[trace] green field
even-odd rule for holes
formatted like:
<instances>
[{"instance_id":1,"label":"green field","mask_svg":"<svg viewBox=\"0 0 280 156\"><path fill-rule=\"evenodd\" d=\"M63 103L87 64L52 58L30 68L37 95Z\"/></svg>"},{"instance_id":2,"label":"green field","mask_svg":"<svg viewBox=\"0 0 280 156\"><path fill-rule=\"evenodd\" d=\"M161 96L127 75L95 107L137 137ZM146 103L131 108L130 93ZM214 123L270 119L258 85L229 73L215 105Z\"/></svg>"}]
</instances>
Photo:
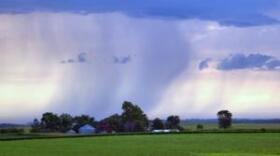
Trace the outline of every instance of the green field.
<instances>
[{"instance_id":1,"label":"green field","mask_svg":"<svg viewBox=\"0 0 280 156\"><path fill-rule=\"evenodd\" d=\"M232 129L264 129L262 128L267 129L280 129L280 124L278 124L272 123L273 124L265 123L257 123L259 124L253 123L240 123L236 124L233 124L231 128ZM206 124L202 124L205 130L214 129L218 129L218 124L212 123L208 123ZM182 126L188 130L196 130L196 128L197 124L182 124L184 125Z\"/></svg>"},{"instance_id":2,"label":"green field","mask_svg":"<svg viewBox=\"0 0 280 156\"><path fill-rule=\"evenodd\" d=\"M280 133L274 133L228 134L218 133L220 134L177 134L155 135L142 135L120 136L108 136L98 137L76 138L51 139L12 141L0 141L0 156L188 156L198 156L202 155L217 156L249 156L268 155L266 156L280 155Z\"/></svg>"}]
</instances>

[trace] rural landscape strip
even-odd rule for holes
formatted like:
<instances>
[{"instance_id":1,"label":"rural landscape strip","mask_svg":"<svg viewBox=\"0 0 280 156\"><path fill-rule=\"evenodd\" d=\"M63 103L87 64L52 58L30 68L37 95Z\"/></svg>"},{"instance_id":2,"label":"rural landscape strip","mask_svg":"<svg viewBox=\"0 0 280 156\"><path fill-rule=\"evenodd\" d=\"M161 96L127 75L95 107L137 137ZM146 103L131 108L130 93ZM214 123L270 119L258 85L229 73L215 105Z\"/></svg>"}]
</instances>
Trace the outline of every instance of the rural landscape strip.
<instances>
[{"instance_id":1,"label":"rural landscape strip","mask_svg":"<svg viewBox=\"0 0 280 156\"><path fill-rule=\"evenodd\" d=\"M44 139L50 139L69 138L77 138L94 137L98 137L117 136L124 136L143 135L170 135L179 134L177 135L184 134L208 134L213 133L217 134L234 133L238 133L242 134L247 133L280 133L280 129L245 129L237 129L233 130L213 130L193 131L176 132L164 133L157 133L147 132L131 133L127 133L107 134L103 134L83 135L45 135L47 134L42 135L38 134L39 135L22 135L12 136L8 136L5 138L0 138L0 141L16 141L25 140Z\"/></svg>"}]
</instances>

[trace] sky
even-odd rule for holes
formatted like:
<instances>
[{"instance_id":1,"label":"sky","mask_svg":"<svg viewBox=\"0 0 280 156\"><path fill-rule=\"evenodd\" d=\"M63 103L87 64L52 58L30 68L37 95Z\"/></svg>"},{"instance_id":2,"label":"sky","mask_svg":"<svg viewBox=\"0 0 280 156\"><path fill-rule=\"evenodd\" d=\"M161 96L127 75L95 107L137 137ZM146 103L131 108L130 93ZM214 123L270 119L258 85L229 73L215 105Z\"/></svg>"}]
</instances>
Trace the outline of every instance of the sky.
<instances>
[{"instance_id":1,"label":"sky","mask_svg":"<svg viewBox=\"0 0 280 156\"><path fill-rule=\"evenodd\" d=\"M182 119L189 118L216 118L217 111L224 109L230 110L235 118L280 118L280 99L278 95L280 86L280 2L276 0L171 0L125 0L121 1L109 0L0 0L0 122L15 122L19 123L28 122L40 117L43 112L68 113L73 115L86 114L93 116L97 119L101 119L112 114L121 112L121 105L123 101L130 101L140 106L151 120L156 117L165 118L169 115L179 115Z\"/></svg>"}]
</instances>

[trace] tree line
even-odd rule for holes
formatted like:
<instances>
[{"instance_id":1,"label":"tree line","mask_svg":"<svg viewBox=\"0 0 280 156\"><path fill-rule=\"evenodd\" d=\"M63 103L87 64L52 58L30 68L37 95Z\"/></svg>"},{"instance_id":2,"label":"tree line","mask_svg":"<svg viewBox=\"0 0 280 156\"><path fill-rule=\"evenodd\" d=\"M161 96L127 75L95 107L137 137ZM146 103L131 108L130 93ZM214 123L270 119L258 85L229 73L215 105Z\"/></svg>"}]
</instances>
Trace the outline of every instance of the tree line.
<instances>
[{"instance_id":1,"label":"tree line","mask_svg":"<svg viewBox=\"0 0 280 156\"><path fill-rule=\"evenodd\" d=\"M176 129L181 130L185 129L180 125L180 117L176 115L172 115L168 116L166 120L162 120L158 118L153 119L155 120L150 121L147 116L139 106L131 102L125 101L122 105L122 114L114 114L99 121L96 121L95 118L88 115L72 116L69 114L64 113L60 115L51 112L47 112L43 114L40 120L34 119L32 126L32 132L66 132L70 130L74 130L74 131L78 132L79 128L83 126L88 124L96 128L96 132L140 132L153 130L170 129ZM227 128L231 126L231 113L228 111L221 111L216 115L218 115L220 128Z\"/></svg>"}]
</instances>

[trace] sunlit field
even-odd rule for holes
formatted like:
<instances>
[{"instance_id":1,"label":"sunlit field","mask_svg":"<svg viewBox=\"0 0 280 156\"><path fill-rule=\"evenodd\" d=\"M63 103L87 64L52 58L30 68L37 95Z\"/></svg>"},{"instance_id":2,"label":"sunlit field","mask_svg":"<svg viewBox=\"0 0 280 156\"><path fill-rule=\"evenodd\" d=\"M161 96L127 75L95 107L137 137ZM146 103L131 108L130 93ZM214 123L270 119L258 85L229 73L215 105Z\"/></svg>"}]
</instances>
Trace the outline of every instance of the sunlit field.
<instances>
[{"instance_id":1,"label":"sunlit field","mask_svg":"<svg viewBox=\"0 0 280 156\"><path fill-rule=\"evenodd\" d=\"M268 123L240 123L236 124L233 124L231 128L229 129L273 129L271 130L276 129L274 130L279 129L280 129L280 124ZM206 130L218 129L218 124L212 123L207 123L203 124L200 125L203 125L203 129ZM183 124L183 127L187 130L196 130L198 124Z\"/></svg>"},{"instance_id":2,"label":"sunlit field","mask_svg":"<svg viewBox=\"0 0 280 156\"><path fill-rule=\"evenodd\" d=\"M193 156L207 155L214 156L221 156L225 155L236 156L247 156L264 155L271 156L280 154L280 133L261 133L259 134L189 134L155 135L116 136L99 137L79 138L50 139L34 140L12 141L4 141L0 142L0 156L51 156L78 156L76 155L90 156L150 156L154 155L161 156L169 155L176 156L188 155Z\"/></svg>"}]
</instances>

